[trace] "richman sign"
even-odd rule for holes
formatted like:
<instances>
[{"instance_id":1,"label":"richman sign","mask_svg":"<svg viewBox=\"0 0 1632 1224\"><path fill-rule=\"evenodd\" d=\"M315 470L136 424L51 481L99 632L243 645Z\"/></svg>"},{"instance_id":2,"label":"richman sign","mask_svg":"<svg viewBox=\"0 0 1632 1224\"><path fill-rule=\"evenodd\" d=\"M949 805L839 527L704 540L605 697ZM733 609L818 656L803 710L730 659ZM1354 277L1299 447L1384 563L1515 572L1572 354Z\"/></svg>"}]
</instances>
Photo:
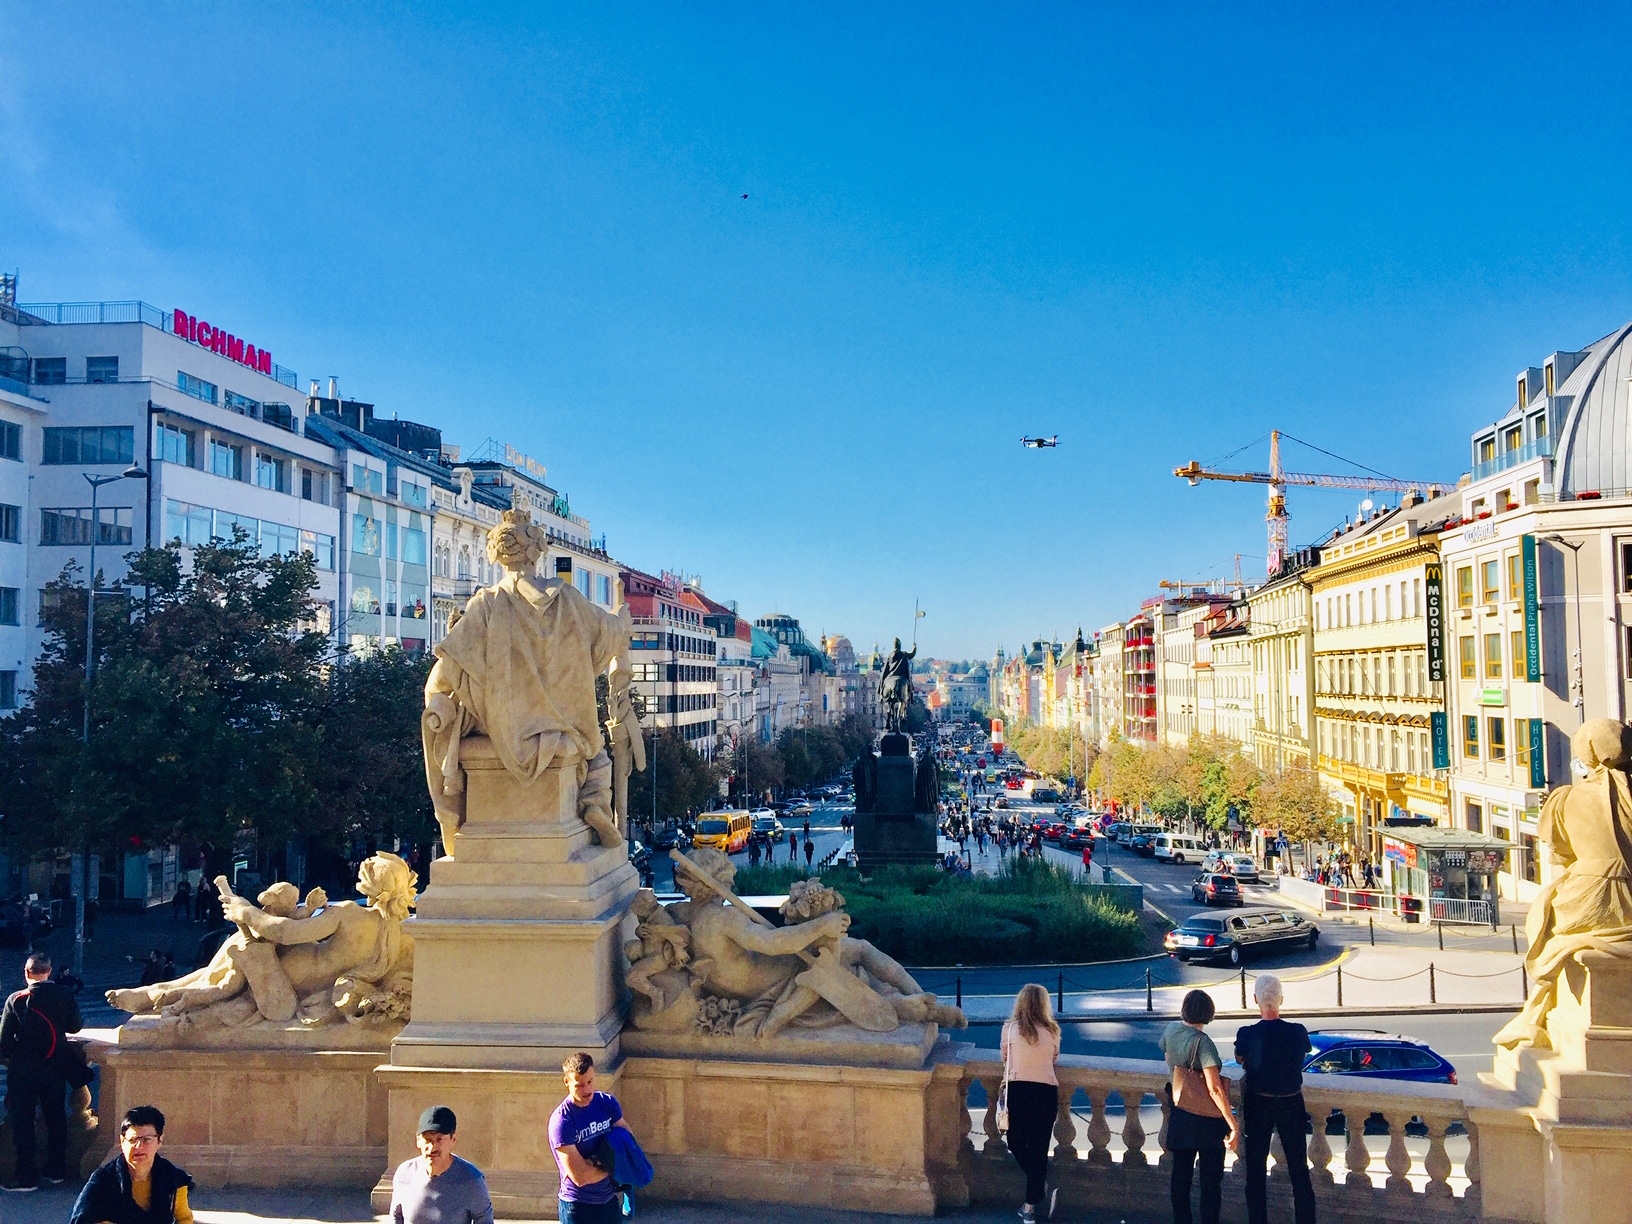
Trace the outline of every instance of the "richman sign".
<instances>
[{"instance_id":1,"label":"richman sign","mask_svg":"<svg viewBox=\"0 0 1632 1224\"><path fill-rule=\"evenodd\" d=\"M270 351L247 343L243 340L196 318L177 308L173 314L173 326L174 334L263 374L271 375L273 365Z\"/></svg>"}]
</instances>

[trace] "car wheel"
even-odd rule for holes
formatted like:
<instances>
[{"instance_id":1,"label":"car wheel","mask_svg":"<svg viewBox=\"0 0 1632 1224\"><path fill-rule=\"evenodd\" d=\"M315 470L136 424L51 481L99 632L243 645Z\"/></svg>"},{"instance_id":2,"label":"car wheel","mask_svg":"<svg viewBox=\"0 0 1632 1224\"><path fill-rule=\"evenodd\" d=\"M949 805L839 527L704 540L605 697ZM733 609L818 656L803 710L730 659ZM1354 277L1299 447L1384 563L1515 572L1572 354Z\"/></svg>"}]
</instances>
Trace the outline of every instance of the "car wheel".
<instances>
[{"instance_id":1,"label":"car wheel","mask_svg":"<svg viewBox=\"0 0 1632 1224\"><path fill-rule=\"evenodd\" d=\"M1319 937L1318 929L1310 932L1308 939L1308 946L1310 950L1315 949L1318 943Z\"/></svg>"},{"instance_id":2,"label":"car wheel","mask_svg":"<svg viewBox=\"0 0 1632 1224\"><path fill-rule=\"evenodd\" d=\"M1175 865L1185 865L1185 859L1182 854L1174 854L1171 859L1170 862Z\"/></svg>"},{"instance_id":3,"label":"car wheel","mask_svg":"<svg viewBox=\"0 0 1632 1224\"><path fill-rule=\"evenodd\" d=\"M1228 955L1229 963L1233 966L1239 966L1242 959L1242 953L1239 945L1232 945Z\"/></svg>"}]
</instances>

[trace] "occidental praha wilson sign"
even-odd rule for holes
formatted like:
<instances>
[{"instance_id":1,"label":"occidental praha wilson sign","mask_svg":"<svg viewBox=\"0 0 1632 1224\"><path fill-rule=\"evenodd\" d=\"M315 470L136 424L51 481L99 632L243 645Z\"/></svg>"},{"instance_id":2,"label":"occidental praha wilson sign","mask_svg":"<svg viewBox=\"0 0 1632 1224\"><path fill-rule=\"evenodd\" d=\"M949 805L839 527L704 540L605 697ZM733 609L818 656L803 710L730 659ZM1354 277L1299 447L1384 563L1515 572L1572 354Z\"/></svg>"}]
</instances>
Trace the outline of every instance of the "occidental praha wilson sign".
<instances>
[{"instance_id":1,"label":"occidental praha wilson sign","mask_svg":"<svg viewBox=\"0 0 1632 1224\"><path fill-rule=\"evenodd\" d=\"M270 351L251 344L187 313L179 308L173 312L173 332L178 336L254 370L270 376L274 370Z\"/></svg>"}]
</instances>

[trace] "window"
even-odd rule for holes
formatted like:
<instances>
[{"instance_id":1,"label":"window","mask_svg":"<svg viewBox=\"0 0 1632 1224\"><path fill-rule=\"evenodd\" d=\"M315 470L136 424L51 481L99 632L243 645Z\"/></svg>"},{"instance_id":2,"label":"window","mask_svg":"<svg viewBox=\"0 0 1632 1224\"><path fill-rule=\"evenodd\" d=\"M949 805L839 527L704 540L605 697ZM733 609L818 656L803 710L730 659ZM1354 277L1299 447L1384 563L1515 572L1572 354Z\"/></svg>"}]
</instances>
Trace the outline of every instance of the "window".
<instances>
[{"instance_id":1,"label":"window","mask_svg":"<svg viewBox=\"0 0 1632 1224\"><path fill-rule=\"evenodd\" d=\"M1487 721L1488 745L1488 756L1491 761L1504 761L1506 757L1505 719L1498 717L1489 717Z\"/></svg>"},{"instance_id":2,"label":"window","mask_svg":"<svg viewBox=\"0 0 1632 1224\"><path fill-rule=\"evenodd\" d=\"M1510 601L1518 601L1522 599L1523 591L1523 579L1522 558L1520 553L1515 552L1507 555L1505 559L1506 569L1506 598Z\"/></svg>"},{"instance_id":3,"label":"window","mask_svg":"<svg viewBox=\"0 0 1632 1224\"><path fill-rule=\"evenodd\" d=\"M410 505L422 508L427 507L427 490L425 486L403 480L400 485L400 499Z\"/></svg>"},{"instance_id":4,"label":"window","mask_svg":"<svg viewBox=\"0 0 1632 1224\"><path fill-rule=\"evenodd\" d=\"M300 550L300 533L297 529L261 519L260 525L260 543L261 555L268 558L280 555L292 555Z\"/></svg>"},{"instance_id":5,"label":"window","mask_svg":"<svg viewBox=\"0 0 1632 1224\"><path fill-rule=\"evenodd\" d=\"M222 443L212 438L208 446L208 470L214 474L229 479L238 480L242 478L242 447Z\"/></svg>"},{"instance_id":6,"label":"window","mask_svg":"<svg viewBox=\"0 0 1632 1224\"><path fill-rule=\"evenodd\" d=\"M20 625L19 614L19 588L0 587L0 625L7 626L16 626Z\"/></svg>"},{"instance_id":7,"label":"window","mask_svg":"<svg viewBox=\"0 0 1632 1224\"><path fill-rule=\"evenodd\" d=\"M1521 424L1508 427L1504 432L1503 443L1504 451L1518 451L1523 445ZM1504 506L1506 499L1501 499Z\"/></svg>"},{"instance_id":8,"label":"window","mask_svg":"<svg viewBox=\"0 0 1632 1224\"><path fill-rule=\"evenodd\" d=\"M178 389L183 393L197 399L213 404L217 402L218 387L214 384L178 370L177 381Z\"/></svg>"},{"instance_id":9,"label":"window","mask_svg":"<svg viewBox=\"0 0 1632 1224\"><path fill-rule=\"evenodd\" d=\"M425 620L427 615L425 592L423 587L404 584L401 595L400 614L403 618L411 620Z\"/></svg>"},{"instance_id":10,"label":"window","mask_svg":"<svg viewBox=\"0 0 1632 1224\"><path fill-rule=\"evenodd\" d=\"M378 614L380 610L380 605L373 592L372 588L366 585L361 584L354 587L351 600L351 611L356 614Z\"/></svg>"},{"instance_id":11,"label":"window","mask_svg":"<svg viewBox=\"0 0 1632 1224\"><path fill-rule=\"evenodd\" d=\"M596 601L605 606L611 606L611 579L604 575L596 575Z\"/></svg>"},{"instance_id":12,"label":"window","mask_svg":"<svg viewBox=\"0 0 1632 1224\"><path fill-rule=\"evenodd\" d=\"M87 358L86 376L88 384L117 382L119 378L119 360L117 356L93 356Z\"/></svg>"},{"instance_id":13,"label":"window","mask_svg":"<svg viewBox=\"0 0 1632 1224\"><path fill-rule=\"evenodd\" d=\"M405 564L424 566L426 562L426 533L421 529L410 527L403 530L402 537L402 559Z\"/></svg>"},{"instance_id":14,"label":"window","mask_svg":"<svg viewBox=\"0 0 1632 1224\"><path fill-rule=\"evenodd\" d=\"M42 464L131 464L134 453L134 430L130 427L92 427L48 428L43 429Z\"/></svg>"},{"instance_id":15,"label":"window","mask_svg":"<svg viewBox=\"0 0 1632 1224\"><path fill-rule=\"evenodd\" d=\"M1471 759L1477 759L1479 755L1479 721L1478 716L1464 716L1464 756Z\"/></svg>"},{"instance_id":16,"label":"window","mask_svg":"<svg viewBox=\"0 0 1632 1224\"><path fill-rule=\"evenodd\" d=\"M255 458L255 484L260 487L281 492L287 490L286 462L257 451Z\"/></svg>"},{"instance_id":17,"label":"window","mask_svg":"<svg viewBox=\"0 0 1632 1224\"><path fill-rule=\"evenodd\" d=\"M0 458L21 461L21 426L15 423L0 421Z\"/></svg>"},{"instance_id":18,"label":"window","mask_svg":"<svg viewBox=\"0 0 1632 1224\"><path fill-rule=\"evenodd\" d=\"M1493 436L1478 440L1478 447L1479 463L1487 462L1495 458L1495 440Z\"/></svg>"},{"instance_id":19,"label":"window","mask_svg":"<svg viewBox=\"0 0 1632 1224\"><path fill-rule=\"evenodd\" d=\"M38 385L61 385L66 383L66 358L58 357L56 358L37 358L33 360L33 372L31 381Z\"/></svg>"},{"instance_id":20,"label":"window","mask_svg":"<svg viewBox=\"0 0 1632 1224\"><path fill-rule=\"evenodd\" d=\"M1493 559L1482 562L1482 602L1487 605L1494 604L1499 601L1500 593L1498 570L1498 562Z\"/></svg>"},{"instance_id":21,"label":"window","mask_svg":"<svg viewBox=\"0 0 1632 1224\"><path fill-rule=\"evenodd\" d=\"M354 521L352 550L357 555L376 557L381 555L381 523L367 514L357 514L352 517Z\"/></svg>"},{"instance_id":22,"label":"window","mask_svg":"<svg viewBox=\"0 0 1632 1224\"><path fill-rule=\"evenodd\" d=\"M388 616L397 616L398 587L396 581L387 579L384 583L384 613Z\"/></svg>"},{"instance_id":23,"label":"window","mask_svg":"<svg viewBox=\"0 0 1632 1224\"><path fill-rule=\"evenodd\" d=\"M1485 678L1490 679L1501 679L1503 674L1502 649L1502 638L1500 633L1491 633L1485 635L1484 645L1485 649Z\"/></svg>"},{"instance_id":24,"label":"window","mask_svg":"<svg viewBox=\"0 0 1632 1224\"><path fill-rule=\"evenodd\" d=\"M0 710L8 710L17 708L17 672L13 670L0 671Z\"/></svg>"},{"instance_id":25,"label":"window","mask_svg":"<svg viewBox=\"0 0 1632 1224\"><path fill-rule=\"evenodd\" d=\"M1520 837L1519 866L1525 880L1531 883L1539 883L1539 850L1536 837L1521 832Z\"/></svg>"},{"instance_id":26,"label":"window","mask_svg":"<svg viewBox=\"0 0 1632 1224\"><path fill-rule=\"evenodd\" d=\"M384 473L369 469L365 464L353 464L353 487L359 492L367 491L377 496L384 496Z\"/></svg>"},{"instance_id":27,"label":"window","mask_svg":"<svg viewBox=\"0 0 1632 1224\"><path fill-rule=\"evenodd\" d=\"M91 542L91 508L55 508L41 510L41 545L85 545ZM103 507L98 509L99 526L96 543L103 545L130 545L132 541L132 508Z\"/></svg>"},{"instance_id":28,"label":"window","mask_svg":"<svg viewBox=\"0 0 1632 1224\"><path fill-rule=\"evenodd\" d=\"M312 553L317 568L321 570L334 570L334 536L304 530L299 533L301 551Z\"/></svg>"},{"instance_id":29,"label":"window","mask_svg":"<svg viewBox=\"0 0 1632 1224\"><path fill-rule=\"evenodd\" d=\"M1457 607L1462 608L1471 608L1474 604L1473 568L1469 566L1463 566L1458 568L1456 572L1457 590Z\"/></svg>"},{"instance_id":30,"label":"window","mask_svg":"<svg viewBox=\"0 0 1632 1224\"><path fill-rule=\"evenodd\" d=\"M1460 674L1462 679L1473 680L1477 678L1476 639L1470 635L1466 635L1459 638L1460 658Z\"/></svg>"},{"instance_id":31,"label":"window","mask_svg":"<svg viewBox=\"0 0 1632 1224\"><path fill-rule=\"evenodd\" d=\"M1530 749L1528 719L1514 719L1512 726L1515 764L1521 775L1520 782L1527 782L1531 756Z\"/></svg>"},{"instance_id":32,"label":"window","mask_svg":"<svg viewBox=\"0 0 1632 1224\"><path fill-rule=\"evenodd\" d=\"M172 425L160 423L155 428L154 456L161 460L191 467L193 459L193 434Z\"/></svg>"},{"instance_id":33,"label":"window","mask_svg":"<svg viewBox=\"0 0 1632 1224\"><path fill-rule=\"evenodd\" d=\"M0 542L19 543L20 539L21 510L18 506L0 503Z\"/></svg>"},{"instance_id":34,"label":"window","mask_svg":"<svg viewBox=\"0 0 1632 1224\"><path fill-rule=\"evenodd\" d=\"M1468 831L1479 833L1483 833L1483 811L1481 803L1470 800L1466 802L1466 816L1465 825Z\"/></svg>"},{"instance_id":35,"label":"window","mask_svg":"<svg viewBox=\"0 0 1632 1224\"><path fill-rule=\"evenodd\" d=\"M260 536L260 524L258 519L251 516L216 510L214 514L214 523L212 535L226 541L235 541L238 529L243 530L247 543L258 544Z\"/></svg>"}]
</instances>

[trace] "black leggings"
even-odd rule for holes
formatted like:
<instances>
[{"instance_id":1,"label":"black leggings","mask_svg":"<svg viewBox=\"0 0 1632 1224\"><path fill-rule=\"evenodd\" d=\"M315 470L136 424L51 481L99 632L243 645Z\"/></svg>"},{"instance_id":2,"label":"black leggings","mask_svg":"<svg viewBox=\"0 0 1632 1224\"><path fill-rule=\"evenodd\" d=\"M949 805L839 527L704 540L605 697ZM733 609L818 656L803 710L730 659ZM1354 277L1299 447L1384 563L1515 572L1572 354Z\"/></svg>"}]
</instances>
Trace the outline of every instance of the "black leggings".
<instances>
[{"instance_id":1,"label":"black leggings","mask_svg":"<svg viewBox=\"0 0 1632 1224\"><path fill-rule=\"evenodd\" d=\"M1198 1116L1176 1107L1169 1112L1168 1145L1171 1162L1170 1200L1174 1224L1192 1224L1191 1191L1195 1167L1200 1169L1199 1212L1200 1224L1218 1224L1221 1210L1225 1147L1228 1125L1222 1118Z\"/></svg>"},{"instance_id":2,"label":"black leggings","mask_svg":"<svg viewBox=\"0 0 1632 1224\"><path fill-rule=\"evenodd\" d=\"M1008 1086L1009 1127L1008 1142L1010 1150L1026 1177L1026 1203L1035 1205L1043 1202L1050 1144L1057 1113L1059 1091L1056 1085L1010 1079Z\"/></svg>"}]
</instances>

